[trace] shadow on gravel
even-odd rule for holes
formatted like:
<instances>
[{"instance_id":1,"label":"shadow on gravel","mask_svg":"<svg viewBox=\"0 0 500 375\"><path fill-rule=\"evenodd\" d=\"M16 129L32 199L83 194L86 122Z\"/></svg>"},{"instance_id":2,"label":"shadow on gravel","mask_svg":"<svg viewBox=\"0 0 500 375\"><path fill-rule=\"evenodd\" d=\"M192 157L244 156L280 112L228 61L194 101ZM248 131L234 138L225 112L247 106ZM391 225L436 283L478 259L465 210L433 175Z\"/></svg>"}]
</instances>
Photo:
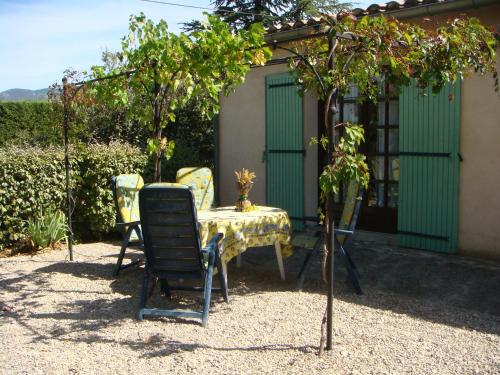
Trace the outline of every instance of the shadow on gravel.
<instances>
[{"instance_id":1,"label":"shadow on gravel","mask_svg":"<svg viewBox=\"0 0 500 375\"><path fill-rule=\"evenodd\" d=\"M336 256L335 277L336 298L349 302L408 315L436 323L482 331L488 333L500 334L500 263L449 255L439 254L416 250L388 246L374 245L370 243L355 242L351 253L360 271L361 277L360 281L365 295L359 296L355 294L340 260ZM321 268L320 259L315 259L309 271L304 291L325 293L326 288L320 280ZM292 277L296 276L305 253L299 251L287 262L287 270L294 270Z\"/></svg>"},{"instance_id":2,"label":"shadow on gravel","mask_svg":"<svg viewBox=\"0 0 500 375\"><path fill-rule=\"evenodd\" d=\"M210 347L199 344L182 343L157 335L144 339L131 339L127 337L112 340L106 337L106 328L119 326L126 320L135 319L142 280L143 267L133 267L121 272L117 278L112 275L115 259L111 257L109 263L98 263L91 260L85 261L53 263L36 268L33 272L7 277L0 273L0 290L9 292L10 301L2 301L0 293L0 329L5 317L12 317L30 333L34 341L55 340L92 343L107 342L145 352L147 358ZM340 260L336 259L335 297L343 301L411 316L431 322L496 334L500 334L500 265L490 262L371 244L357 241L351 252L360 270L364 295L358 297L348 281ZM286 261L287 281L281 282L273 248L250 249L244 254L242 268L237 268L232 262L229 266L229 278L230 296L241 298L255 293L295 291L296 276L305 256L304 251L298 251ZM157 289L150 300L153 306L168 308L199 308L202 294L190 293L174 293L172 301L160 296ZM309 270L303 293L325 294L326 288L320 279L321 269L320 258L315 258ZM230 351L296 350L307 353L314 352L316 347L297 347L285 345L210 348L215 350ZM82 279L82 288L67 289L62 286L52 290L50 279L61 274ZM42 328L30 323L34 319L46 319L64 323ZM41 308L36 298L50 294L53 298L53 306ZM167 324L199 324L194 321L163 319L167 328ZM225 305L218 294L214 294L212 301L223 309ZM96 287L88 288L89 280L96 283ZM137 331L141 330L141 322L137 321Z\"/></svg>"},{"instance_id":3,"label":"shadow on gravel","mask_svg":"<svg viewBox=\"0 0 500 375\"><path fill-rule=\"evenodd\" d=\"M273 345L227 347L177 341L159 334L134 339L126 336L111 339L106 333L109 328L120 327L124 320L135 320L141 285L143 268L135 267L122 272L118 278L112 276L113 265L79 261L55 263L37 269L31 273L7 280L0 280L0 285L16 296L15 301L11 300L7 303L0 302L0 318L8 317L13 319L28 332L32 342L45 342L50 345L52 339L68 343L107 344L122 346L141 352L141 356L149 358L166 356L181 352L193 352L199 349L211 349L219 351L285 351L294 350L304 353L315 353L317 348L313 346ZM231 283L235 296L266 291L287 290L289 286L277 280L268 284L262 284L262 279L269 279L264 272L249 272L255 276L246 279L248 270L237 270ZM162 308L199 309L202 301L199 293L176 292L171 301L164 297L156 289L150 301L152 305ZM57 274L61 274L84 279L94 281L105 281L104 285L109 286L109 291L99 291L100 288L78 289L51 288L49 279ZM147 318L148 321L159 321L165 325L166 330L170 324L178 324L199 326L199 321L190 320L161 318ZM51 311L47 311L47 305L39 305L35 302L38 297L44 297L53 296L54 303L49 306ZM213 304L220 304L222 309L226 307L221 296L215 293L212 299ZM141 331L142 322L136 320L137 332ZM51 322L42 326L34 322L39 320ZM67 293L71 298L64 298ZM102 298L95 297L103 294ZM250 287L245 287L246 282Z\"/></svg>"},{"instance_id":4,"label":"shadow on gravel","mask_svg":"<svg viewBox=\"0 0 500 375\"><path fill-rule=\"evenodd\" d=\"M365 295L360 296L356 295L341 261L336 254L335 265L335 297L346 302L364 305L373 308L387 310L441 324L476 330L488 333L500 334L500 264L489 261L401 248L357 241L351 249L351 253L359 269L361 276L360 281ZM296 251L293 256L286 260L287 282L280 281L273 249L259 248L244 253L242 269L237 269L233 264L229 269L232 295L241 295L273 291L296 290L296 277L306 254L303 250ZM326 285L321 282L321 258L314 258L307 274L303 292L326 294Z\"/></svg>"},{"instance_id":5,"label":"shadow on gravel","mask_svg":"<svg viewBox=\"0 0 500 375\"><path fill-rule=\"evenodd\" d=\"M158 335L157 335L150 338L149 342L143 343L141 349L146 349L147 353L143 357L161 357L181 352L193 352L199 349L209 349L223 352L228 351L244 352L245 351L284 351L295 350L307 354L313 353L317 352L317 347L308 345L306 346L298 346L281 344L256 346L228 347L218 346L220 347L194 343L183 343L178 341L165 339Z\"/></svg>"},{"instance_id":6,"label":"shadow on gravel","mask_svg":"<svg viewBox=\"0 0 500 375\"><path fill-rule=\"evenodd\" d=\"M10 317L30 332L33 341L43 341L57 339L63 341L71 341L70 335L77 333L79 337L74 342L106 342L106 337L96 335L111 327L120 326L124 320L136 319L144 267L132 267L121 272L119 277L112 276L114 265L81 261L53 263L36 269L32 272L8 279L0 278L0 287L9 293L9 302L3 302L0 296L0 317ZM153 307L171 309L201 309L202 301L202 293L176 292L170 300L161 295L157 284L149 301ZM50 279L60 274L83 279L81 284L86 284L86 288L65 288L62 284L56 289L51 287ZM43 320L63 322L63 324L55 325L51 328L39 329L37 324L30 324L35 320ZM115 344L140 347L144 342L126 342L112 340ZM171 323L200 325L198 321L182 320L172 321ZM213 293L212 303L221 303L222 297L217 293ZM98 286L89 286L89 282L99 282ZM45 299L45 304L37 303L38 299ZM47 306L47 295L52 301ZM137 321L139 331L141 322ZM216 280L213 286L218 286Z\"/></svg>"}]
</instances>

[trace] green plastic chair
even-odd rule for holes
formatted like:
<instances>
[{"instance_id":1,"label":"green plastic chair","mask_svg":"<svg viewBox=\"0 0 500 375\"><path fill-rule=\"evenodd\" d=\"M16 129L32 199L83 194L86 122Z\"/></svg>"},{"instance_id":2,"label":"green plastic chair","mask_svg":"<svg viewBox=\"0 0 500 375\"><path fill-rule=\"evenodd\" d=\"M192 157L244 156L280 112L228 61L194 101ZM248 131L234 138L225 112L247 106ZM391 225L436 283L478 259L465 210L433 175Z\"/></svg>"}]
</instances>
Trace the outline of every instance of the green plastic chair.
<instances>
[{"instance_id":1,"label":"green plastic chair","mask_svg":"<svg viewBox=\"0 0 500 375\"><path fill-rule=\"evenodd\" d=\"M212 208L214 203L214 188L212 172L209 168L203 167L186 167L178 170L176 176L176 182L188 186L193 193L195 201L195 207L199 210L206 210Z\"/></svg>"},{"instance_id":2,"label":"green plastic chair","mask_svg":"<svg viewBox=\"0 0 500 375\"><path fill-rule=\"evenodd\" d=\"M358 295L363 293L358 279L359 275L357 268L348 251L348 246L354 233L362 201L363 191L355 181L351 181L348 186L345 202L340 221L334 231L335 249L342 258L349 277ZM292 240L293 247L302 248L308 250L307 254L298 276L298 289L302 290L306 272L310 263L312 256L321 254L321 249L324 243L324 236L323 227L316 223L313 225L306 225L306 230L295 234Z\"/></svg>"},{"instance_id":3,"label":"green plastic chair","mask_svg":"<svg viewBox=\"0 0 500 375\"><path fill-rule=\"evenodd\" d=\"M127 248L135 245L142 249L143 245L142 235L140 222L139 203L139 191L144 185L143 178L138 174L122 174L117 176L113 176L111 182L116 214L116 224L117 228L121 233L123 237L123 241L116 266L114 270L114 275L117 276L120 271L131 266L138 264L141 260L137 260L122 266L123 259Z\"/></svg>"},{"instance_id":4,"label":"green plastic chair","mask_svg":"<svg viewBox=\"0 0 500 375\"><path fill-rule=\"evenodd\" d=\"M146 263L138 317L141 321L145 315L179 318L196 318L201 320L203 326L207 325L212 291L218 291L223 293L224 300L228 303L228 294L226 278L219 251L219 243L223 236L220 232L212 238L206 247L202 248L200 239L193 193L187 186L180 185L175 188L168 184L157 183L148 185L139 192L139 202L146 259ZM147 300L152 291L149 290L150 279L160 280L161 289L169 298L172 290L190 290L204 293L203 311L181 310L169 310L146 307ZM173 282L187 279L204 281L204 287L192 287ZM217 269L221 288L212 288L212 281L215 266Z\"/></svg>"}]
</instances>

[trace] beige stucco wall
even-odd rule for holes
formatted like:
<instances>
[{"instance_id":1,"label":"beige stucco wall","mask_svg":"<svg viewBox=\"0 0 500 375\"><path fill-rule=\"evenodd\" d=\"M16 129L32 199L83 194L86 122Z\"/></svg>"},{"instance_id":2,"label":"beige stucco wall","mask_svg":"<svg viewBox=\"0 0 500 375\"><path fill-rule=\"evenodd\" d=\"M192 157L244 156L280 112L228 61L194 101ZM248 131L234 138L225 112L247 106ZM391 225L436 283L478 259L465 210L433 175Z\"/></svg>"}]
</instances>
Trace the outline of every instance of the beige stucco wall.
<instances>
[{"instance_id":1,"label":"beige stucco wall","mask_svg":"<svg viewBox=\"0 0 500 375\"><path fill-rule=\"evenodd\" d=\"M461 164L459 196L459 252L468 255L490 257L500 259L500 94L494 92L493 80L491 76L482 77L475 75L464 80L462 84L461 121L461 135L460 149L464 160ZM500 70L500 62L497 61L497 69ZM500 55L500 49L496 52Z\"/></svg>"},{"instance_id":2,"label":"beige stucco wall","mask_svg":"<svg viewBox=\"0 0 500 375\"><path fill-rule=\"evenodd\" d=\"M232 205L238 197L235 186L234 171L243 168L254 170L257 176L253 189L250 194L250 199L253 203L265 205L266 201L266 165L262 160L265 147L265 76L288 71L286 65L275 65L266 67L254 68L247 74L245 82L233 93L227 97L221 98L221 109L219 117L219 141L220 205ZM309 146L309 139L317 134L317 102L311 94L306 94L303 101L304 109L304 145L306 149L305 164L305 215L314 217L317 207L317 146ZM284 56L282 52L277 50L272 58L278 58Z\"/></svg>"},{"instance_id":3,"label":"beige stucco wall","mask_svg":"<svg viewBox=\"0 0 500 375\"><path fill-rule=\"evenodd\" d=\"M461 113L461 153L464 159L461 165L459 195L459 253L468 255L500 259L500 95L494 92L492 78L473 75L462 82ZM243 167L256 171L257 179L250 199L258 204L265 204L265 163L261 162L265 144L265 76L286 71L286 65L279 65L252 69L246 78L245 83L229 96L221 99L220 127L220 200L222 205L233 204L237 197L234 182L234 171ZM307 216L314 216L317 205L317 148L308 146L310 137L317 134L317 101L309 94L304 98L304 141L307 151L305 163L305 203ZM478 17L483 23L494 26L500 30L500 4L467 12L468 15ZM454 15L442 15L435 17L428 17L422 24L428 27L434 27ZM276 51L274 58L282 57L281 51ZM500 62L496 67L500 71Z\"/></svg>"}]
</instances>

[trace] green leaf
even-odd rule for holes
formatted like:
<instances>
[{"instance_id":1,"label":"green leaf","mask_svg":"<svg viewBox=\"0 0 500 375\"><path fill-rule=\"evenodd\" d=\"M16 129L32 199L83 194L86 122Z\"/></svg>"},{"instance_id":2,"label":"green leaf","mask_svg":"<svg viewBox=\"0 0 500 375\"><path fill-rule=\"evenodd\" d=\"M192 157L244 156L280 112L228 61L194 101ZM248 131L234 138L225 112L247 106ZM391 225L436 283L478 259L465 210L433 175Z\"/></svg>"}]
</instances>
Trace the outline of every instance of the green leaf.
<instances>
[{"instance_id":1,"label":"green leaf","mask_svg":"<svg viewBox=\"0 0 500 375\"><path fill-rule=\"evenodd\" d=\"M159 141L156 139L148 139L146 148L146 152L150 155L154 154L158 151L159 147Z\"/></svg>"},{"instance_id":2,"label":"green leaf","mask_svg":"<svg viewBox=\"0 0 500 375\"><path fill-rule=\"evenodd\" d=\"M165 153L166 159L169 160L171 159L174 153L175 146L175 142L172 140L171 139L168 143L167 149Z\"/></svg>"}]
</instances>

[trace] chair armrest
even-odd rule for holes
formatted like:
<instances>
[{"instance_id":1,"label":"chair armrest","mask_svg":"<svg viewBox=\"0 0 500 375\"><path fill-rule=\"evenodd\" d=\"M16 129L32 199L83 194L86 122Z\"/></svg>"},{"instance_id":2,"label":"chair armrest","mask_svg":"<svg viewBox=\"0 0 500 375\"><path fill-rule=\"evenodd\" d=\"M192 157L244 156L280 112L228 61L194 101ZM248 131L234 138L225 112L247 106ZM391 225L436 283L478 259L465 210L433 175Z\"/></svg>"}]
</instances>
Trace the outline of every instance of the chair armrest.
<instances>
[{"instance_id":1,"label":"chair armrest","mask_svg":"<svg viewBox=\"0 0 500 375\"><path fill-rule=\"evenodd\" d=\"M116 223L116 226L128 226L135 227L140 225L142 223L139 221L135 221L133 222L122 223L120 222L121 223Z\"/></svg>"},{"instance_id":2,"label":"chair armrest","mask_svg":"<svg viewBox=\"0 0 500 375\"><path fill-rule=\"evenodd\" d=\"M312 225L305 224L304 231L308 233L311 233L317 236L318 235L323 232L323 226L318 224Z\"/></svg>"},{"instance_id":3,"label":"chair armrest","mask_svg":"<svg viewBox=\"0 0 500 375\"><path fill-rule=\"evenodd\" d=\"M217 246L219 242L223 237L224 235L221 233L216 233L218 234L214 235L207 245L203 248L200 250L203 252L209 253L218 249L218 246Z\"/></svg>"},{"instance_id":4,"label":"chair armrest","mask_svg":"<svg viewBox=\"0 0 500 375\"><path fill-rule=\"evenodd\" d=\"M355 232L347 230L341 229L334 229L334 233L340 235L352 236L354 233Z\"/></svg>"}]
</instances>

